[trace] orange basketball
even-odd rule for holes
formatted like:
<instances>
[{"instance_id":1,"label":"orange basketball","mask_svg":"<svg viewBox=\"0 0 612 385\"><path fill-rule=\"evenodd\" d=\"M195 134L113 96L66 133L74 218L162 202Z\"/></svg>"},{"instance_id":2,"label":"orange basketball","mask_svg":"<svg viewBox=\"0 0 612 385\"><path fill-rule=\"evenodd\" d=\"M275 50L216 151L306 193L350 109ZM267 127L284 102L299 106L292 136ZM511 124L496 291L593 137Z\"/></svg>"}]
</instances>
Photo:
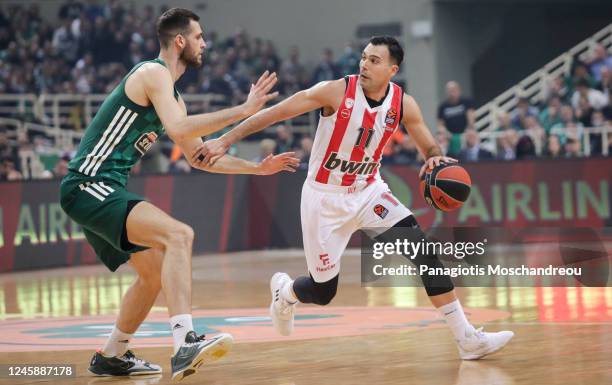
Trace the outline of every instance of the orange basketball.
<instances>
[{"instance_id":1,"label":"orange basketball","mask_svg":"<svg viewBox=\"0 0 612 385\"><path fill-rule=\"evenodd\" d=\"M442 164L436 167L432 170L428 170L421 179L420 184L421 193L429 204L435 208L444 211L451 211L457 209L462 206L469 196L471 188L471 178L465 169L454 162L453 164Z\"/></svg>"}]
</instances>

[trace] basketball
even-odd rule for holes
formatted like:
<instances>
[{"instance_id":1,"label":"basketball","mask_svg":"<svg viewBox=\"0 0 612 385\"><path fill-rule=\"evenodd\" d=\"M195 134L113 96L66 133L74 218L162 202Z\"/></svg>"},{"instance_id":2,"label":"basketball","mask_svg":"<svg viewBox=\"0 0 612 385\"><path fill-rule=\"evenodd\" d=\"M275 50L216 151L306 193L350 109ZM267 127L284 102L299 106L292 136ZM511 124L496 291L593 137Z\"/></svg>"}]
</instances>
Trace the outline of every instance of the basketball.
<instances>
[{"instance_id":1,"label":"basketball","mask_svg":"<svg viewBox=\"0 0 612 385\"><path fill-rule=\"evenodd\" d=\"M462 167L457 164L442 164L432 169L434 170L429 170L421 177L420 186L421 193L429 204L433 207L442 211L452 211L457 209L462 206L469 196L471 188L471 179L467 171Z\"/></svg>"}]
</instances>

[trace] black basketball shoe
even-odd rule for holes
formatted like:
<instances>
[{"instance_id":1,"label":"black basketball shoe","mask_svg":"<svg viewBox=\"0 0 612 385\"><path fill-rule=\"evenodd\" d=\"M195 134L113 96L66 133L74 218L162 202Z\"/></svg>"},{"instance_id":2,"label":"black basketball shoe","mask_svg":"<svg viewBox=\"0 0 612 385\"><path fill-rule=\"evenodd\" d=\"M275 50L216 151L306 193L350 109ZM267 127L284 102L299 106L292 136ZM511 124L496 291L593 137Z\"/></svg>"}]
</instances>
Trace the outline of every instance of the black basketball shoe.
<instances>
[{"instance_id":1,"label":"black basketball shoe","mask_svg":"<svg viewBox=\"0 0 612 385\"><path fill-rule=\"evenodd\" d=\"M205 363L214 361L222 357L230 350L233 343L233 337L229 334L223 333L211 338L206 339L204 335L198 337L194 331L190 331L185 337L185 341L181 346L177 353L171 358L172 378L175 381L179 381L188 376L193 374Z\"/></svg>"},{"instance_id":2,"label":"black basketball shoe","mask_svg":"<svg viewBox=\"0 0 612 385\"><path fill-rule=\"evenodd\" d=\"M98 376L127 376L161 374L162 370L160 366L155 364L150 363L136 357L131 350L127 350L122 356L116 357L105 357L99 349L92 358L88 370L91 373Z\"/></svg>"}]
</instances>

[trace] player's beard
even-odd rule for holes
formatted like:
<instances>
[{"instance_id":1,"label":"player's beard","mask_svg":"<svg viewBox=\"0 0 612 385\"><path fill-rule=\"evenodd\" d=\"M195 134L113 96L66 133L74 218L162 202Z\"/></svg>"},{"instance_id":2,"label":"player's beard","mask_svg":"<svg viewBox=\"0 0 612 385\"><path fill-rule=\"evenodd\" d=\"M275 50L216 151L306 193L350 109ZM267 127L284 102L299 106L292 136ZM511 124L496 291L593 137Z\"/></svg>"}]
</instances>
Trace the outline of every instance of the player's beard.
<instances>
[{"instance_id":1,"label":"player's beard","mask_svg":"<svg viewBox=\"0 0 612 385\"><path fill-rule=\"evenodd\" d=\"M188 44L181 53L180 58L185 64L187 67L196 68L200 67L202 65L202 61L198 59L200 59L200 54L197 50L192 50Z\"/></svg>"}]
</instances>

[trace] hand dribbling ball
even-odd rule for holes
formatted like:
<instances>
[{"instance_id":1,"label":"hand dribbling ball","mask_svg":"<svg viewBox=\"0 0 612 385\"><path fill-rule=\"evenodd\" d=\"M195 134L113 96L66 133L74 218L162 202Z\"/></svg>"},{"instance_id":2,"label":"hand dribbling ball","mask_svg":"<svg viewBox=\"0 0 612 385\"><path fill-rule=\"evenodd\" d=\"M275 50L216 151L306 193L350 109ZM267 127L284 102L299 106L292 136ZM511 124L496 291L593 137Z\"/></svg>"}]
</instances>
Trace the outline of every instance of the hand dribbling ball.
<instances>
[{"instance_id":1,"label":"hand dribbling ball","mask_svg":"<svg viewBox=\"0 0 612 385\"><path fill-rule=\"evenodd\" d=\"M421 178L420 185L421 193L430 206L445 212L456 210L462 206L469 196L471 189L471 178L465 169L456 163L443 163L431 169L427 170Z\"/></svg>"}]
</instances>

